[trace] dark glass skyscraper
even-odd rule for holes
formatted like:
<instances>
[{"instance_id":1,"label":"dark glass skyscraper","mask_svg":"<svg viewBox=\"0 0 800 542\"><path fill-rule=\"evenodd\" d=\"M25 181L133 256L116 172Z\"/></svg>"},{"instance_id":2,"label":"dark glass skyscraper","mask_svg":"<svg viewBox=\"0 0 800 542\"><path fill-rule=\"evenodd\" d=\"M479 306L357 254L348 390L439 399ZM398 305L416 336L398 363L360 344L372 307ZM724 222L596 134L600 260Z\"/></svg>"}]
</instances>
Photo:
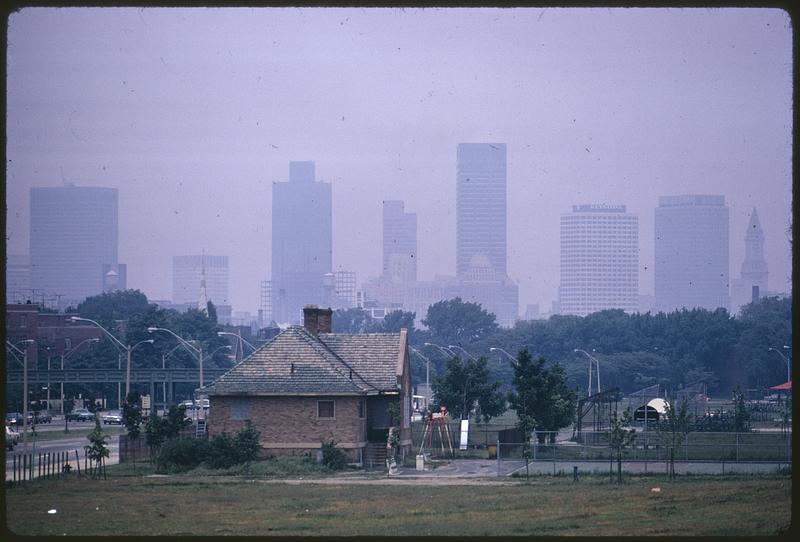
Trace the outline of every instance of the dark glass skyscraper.
<instances>
[{"instance_id":1,"label":"dark glass skyscraper","mask_svg":"<svg viewBox=\"0 0 800 542\"><path fill-rule=\"evenodd\" d=\"M30 239L31 287L40 294L59 296L62 306L69 304L74 305L86 298L103 292L103 264L116 266L118 262L118 190L113 188L81 187L70 184L62 187L50 187L30 188Z\"/></svg>"},{"instance_id":2,"label":"dark glass skyscraper","mask_svg":"<svg viewBox=\"0 0 800 542\"><path fill-rule=\"evenodd\" d=\"M330 184L315 180L315 165L313 161L290 162L289 182L273 182L272 221L272 278L271 285L273 318L279 322L302 323L302 306L309 304L325 304L329 299L324 286L324 274L332 272L332 193Z\"/></svg>"},{"instance_id":3,"label":"dark glass skyscraper","mask_svg":"<svg viewBox=\"0 0 800 542\"><path fill-rule=\"evenodd\" d=\"M457 149L456 226L456 255L457 275L464 278L471 266L485 267L487 259L496 277L505 277L507 273L507 236L506 143L460 143Z\"/></svg>"}]
</instances>

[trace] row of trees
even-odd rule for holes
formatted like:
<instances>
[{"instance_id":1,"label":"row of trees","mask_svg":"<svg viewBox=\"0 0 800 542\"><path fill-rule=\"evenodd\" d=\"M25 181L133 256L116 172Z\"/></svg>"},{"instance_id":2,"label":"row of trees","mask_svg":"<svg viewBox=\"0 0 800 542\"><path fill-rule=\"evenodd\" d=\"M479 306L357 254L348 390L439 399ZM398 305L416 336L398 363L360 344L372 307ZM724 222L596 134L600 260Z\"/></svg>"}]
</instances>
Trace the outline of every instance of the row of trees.
<instances>
[{"instance_id":1,"label":"row of trees","mask_svg":"<svg viewBox=\"0 0 800 542\"><path fill-rule=\"evenodd\" d=\"M450 344L463 348L475 356L488 355L490 347L499 347L513 353L526 349L533 355L560 362L570 387L585 386L587 360L574 349L590 351L600 361L603 387L619 387L625 394L655 384L674 390L700 381L705 382L711 393L728 395L737 385L743 388L762 388L785 382L786 366L783 358L768 349L792 344L792 299L766 298L746 306L738 317L733 317L725 310L686 309L669 313L627 314L621 310L606 310L583 317L555 315L546 320L520 321L511 329L499 328L493 315L475 304L457 298L432 304L421 323L428 329L422 330L413 328L415 313L399 311L389 314L383 321L373 322L360 308L334 312L334 332L397 332L402 326L410 330L410 343L430 360L432 373L444 373L451 356L434 347L426 348L425 343L432 343L447 348ZM507 359L497 354L488 358L489 373L505 390L511 389L513 370ZM426 360L412 353L412 369L415 382L424 381Z\"/></svg>"}]
</instances>

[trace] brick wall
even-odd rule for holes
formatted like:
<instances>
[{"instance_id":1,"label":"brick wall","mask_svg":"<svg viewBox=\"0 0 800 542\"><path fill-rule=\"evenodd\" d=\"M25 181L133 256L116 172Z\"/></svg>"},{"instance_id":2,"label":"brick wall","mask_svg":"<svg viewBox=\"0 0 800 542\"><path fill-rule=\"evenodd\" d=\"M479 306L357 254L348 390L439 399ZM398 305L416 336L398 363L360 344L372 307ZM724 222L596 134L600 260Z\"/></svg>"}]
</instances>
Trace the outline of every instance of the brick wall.
<instances>
[{"instance_id":1,"label":"brick wall","mask_svg":"<svg viewBox=\"0 0 800 542\"><path fill-rule=\"evenodd\" d=\"M358 450L366 444L366 418L358 418L358 403L361 397L249 397L250 418L254 427L261 433L260 442L264 450L262 456L290 455L316 452L322 441L334 440L340 448L347 450L348 461L359 461ZM245 421L233 419L234 400L242 398L223 396L211 396L208 423L209 437L224 432L232 435L245 425ZM335 400L335 414L333 419L317 418L317 400Z\"/></svg>"}]
</instances>

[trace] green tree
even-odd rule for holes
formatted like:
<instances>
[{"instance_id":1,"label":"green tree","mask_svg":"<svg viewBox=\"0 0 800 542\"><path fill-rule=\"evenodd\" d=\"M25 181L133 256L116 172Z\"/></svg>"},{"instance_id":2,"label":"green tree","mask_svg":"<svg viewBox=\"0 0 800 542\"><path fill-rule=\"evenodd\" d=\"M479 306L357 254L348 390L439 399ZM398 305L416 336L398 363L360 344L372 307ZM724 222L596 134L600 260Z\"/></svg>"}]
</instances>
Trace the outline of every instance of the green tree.
<instances>
[{"instance_id":1,"label":"green tree","mask_svg":"<svg viewBox=\"0 0 800 542\"><path fill-rule=\"evenodd\" d=\"M664 414L660 417L657 427L661 444L667 448L668 452L669 478L671 479L675 477L674 466L674 462L676 450L681 446L689 432L691 431L692 423L691 417L688 411L688 402L684 400L677 408L670 402L666 402Z\"/></svg>"},{"instance_id":2,"label":"green tree","mask_svg":"<svg viewBox=\"0 0 800 542\"><path fill-rule=\"evenodd\" d=\"M479 304L463 301L458 297L450 300L440 301L430 306L422 323L428 327L435 342L439 342L446 345L451 344L463 345L487 339L498 330L495 315L484 310Z\"/></svg>"},{"instance_id":3,"label":"green tree","mask_svg":"<svg viewBox=\"0 0 800 542\"><path fill-rule=\"evenodd\" d=\"M630 426L632 418L630 410L626 409L620 418L616 410L612 412L610 420L610 430L609 439L612 450L616 451L617 459L617 483L622 484L622 452L623 448L632 444L636 437L636 430ZM613 478L613 456L612 454L610 473Z\"/></svg>"},{"instance_id":4,"label":"green tree","mask_svg":"<svg viewBox=\"0 0 800 542\"><path fill-rule=\"evenodd\" d=\"M128 441L131 442L131 447L134 469L135 471L135 455L136 443L141 433L142 413L138 405L139 395L131 391L126 398L122 410L123 423L126 428Z\"/></svg>"},{"instance_id":5,"label":"green tree","mask_svg":"<svg viewBox=\"0 0 800 542\"><path fill-rule=\"evenodd\" d=\"M510 406L515 410L522 425L517 425L528 438L534 428L544 431L551 431L551 442L555 442L555 432L573 421L575 408L575 393L567 387L565 373L558 363L549 368L545 367L546 359L541 357L534 361L526 348L519 352L516 362L512 362L513 374L512 382L514 390L508 396ZM538 437L540 442L544 442L545 435L541 433Z\"/></svg>"},{"instance_id":6,"label":"green tree","mask_svg":"<svg viewBox=\"0 0 800 542\"><path fill-rule=\"evenodd\" d=\"M739 387L737 386L733 393L734 415L734 428L736 432L745 432L750 430L750 424L751 414L743 393Z\"/></svg>"},{"instance_id":7,"label":"green tree","mask_svg":"<svg viewBox=\"0 0 800 542\"><path fill-rule=\"evenodd\" d=\"M487 365L487 361L484 357L462 361L457 356L447 361L447 368L444 374L436 376L432 384L433 392L439 405L445 406L452 416L465 419L476 401L485 422L503 413L506 408L504 395L500 392L500 383L489 383L490 376Z\"/></svg>"},{"instance_id":8,"label":"green tree","mask_svg":"<svg viewBox=\"0 0 800 542\"><path fill-rule=\"evenodd\" d=\"M414 325L415 313L401 310L397 310L387 313L382 321L373 326L372 331L382 333L398 333L403 327L408 330L410 342L414 331Z\"/></svg>"},{"instance_id":9,"label":"green tree","mask_svg":"<svg viewBox=\"0 0 800 542\"><path fill-rule=\"evenodd\" d=\"M104 463L105 458L109 457L110 453L105 441L111 438L102 431L99 417L95 414L95 428L87 437L90 443L86 448L87 455L92 464L92 477L99 478L101 471L105 477Z\"/></svg>"},{"instance_id":10,"label":"green tree","mask_svg":"<svg viewBox=\"0 0 800 542\"><path fill-rule=\"evenodd\" d=\"M332 331L335 333L364 333L371 329L373 325L372 317L365 310L358 308L350 309L337 309L332 316Z\"/></svg>"}]
</instances>

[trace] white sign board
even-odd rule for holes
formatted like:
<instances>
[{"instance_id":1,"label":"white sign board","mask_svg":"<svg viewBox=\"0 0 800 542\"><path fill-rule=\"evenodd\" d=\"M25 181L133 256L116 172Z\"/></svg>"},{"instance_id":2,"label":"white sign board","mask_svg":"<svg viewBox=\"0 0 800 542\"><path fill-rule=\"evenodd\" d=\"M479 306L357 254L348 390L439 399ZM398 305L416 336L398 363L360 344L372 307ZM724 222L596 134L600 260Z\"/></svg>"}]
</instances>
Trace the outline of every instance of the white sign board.
<instances>
[{"instance_id":1,"label":"white sign board","mask_svg":"<svg viewBox=\"0 0 800 542\"><path fill-rule=\"evenodd\" d=\"M145 395L141 397L142 405L142 410L146 410L150 409L150 397L149 395Z\"/></svg>"},{"instance_id":2,"label":"white sign board","mask_svg":"<svg viewBox=\"0 0 800 542\"><path fill-rule=\"evenodd\" d=\"M460 443L459 450L466 450L468 441L468 434L469 420L461 420L460 439Z\"/></svg>"}]
</instances>

